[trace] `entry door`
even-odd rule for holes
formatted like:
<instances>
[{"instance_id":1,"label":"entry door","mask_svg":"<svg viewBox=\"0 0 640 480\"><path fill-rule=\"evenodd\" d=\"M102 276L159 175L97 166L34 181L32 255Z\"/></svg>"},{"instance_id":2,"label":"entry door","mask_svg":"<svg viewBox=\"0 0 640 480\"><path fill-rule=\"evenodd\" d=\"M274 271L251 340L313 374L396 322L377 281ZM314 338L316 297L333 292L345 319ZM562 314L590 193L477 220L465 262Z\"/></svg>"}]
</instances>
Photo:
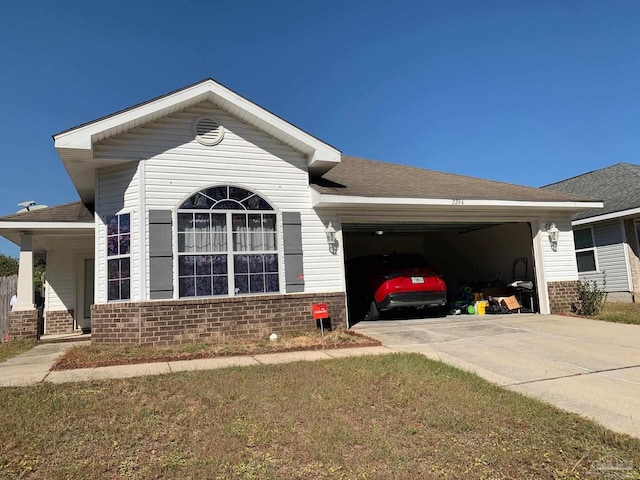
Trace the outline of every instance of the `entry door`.
<instances>
[{"instance_id":1,"label":"entry door","mask_svg":"<svg viewBox=\"0 0 640 480\"><path fill-rule=\"evenodd\" d=\"M78 256L77 287L77 301L75 317L76 324L76 328L80 329L84 332L90 332L91 328L91 306L94 302L94 258L84 255Z\"/></svg>"}]
</instances>

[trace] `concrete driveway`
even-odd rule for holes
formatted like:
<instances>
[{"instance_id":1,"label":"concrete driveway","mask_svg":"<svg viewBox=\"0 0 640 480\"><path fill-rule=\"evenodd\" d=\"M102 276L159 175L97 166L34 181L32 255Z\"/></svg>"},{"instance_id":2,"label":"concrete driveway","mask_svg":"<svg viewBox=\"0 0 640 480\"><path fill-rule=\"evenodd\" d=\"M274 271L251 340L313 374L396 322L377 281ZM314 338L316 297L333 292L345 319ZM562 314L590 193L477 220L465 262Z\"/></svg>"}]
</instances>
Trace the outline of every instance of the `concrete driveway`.
<instances>
[{"instance_id":1,"label":"concrete driveway","mask_svg":"<svg viewBox=\"0 0 640 480\"><path fill-rule=\"evenodd\" d=\"M462 316L432 319L406 320L386 320L374 322L361 322L353 326L354 330L381 341L383 345L399 351L416 352L475 373L493 383L542 400L564 409L590 418L613 430L640 438L640 326L618 324L554 315L488 315L484 316Z\"/></svg>"}]
</instances>

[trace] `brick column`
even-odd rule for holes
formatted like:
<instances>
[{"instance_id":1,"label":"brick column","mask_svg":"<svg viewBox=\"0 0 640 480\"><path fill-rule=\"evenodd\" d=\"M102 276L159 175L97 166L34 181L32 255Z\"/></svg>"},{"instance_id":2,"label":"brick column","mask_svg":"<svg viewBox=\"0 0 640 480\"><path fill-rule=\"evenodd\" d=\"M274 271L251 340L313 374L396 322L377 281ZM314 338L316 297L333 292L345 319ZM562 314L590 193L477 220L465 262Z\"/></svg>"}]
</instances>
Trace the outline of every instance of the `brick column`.
<instances>
[{"instance_id":1,"label":"brick column","mask_svg":"<svg viewBox=\"0 0 640 480\"><path fill-rule=\"evenodd\" d=\"M9 330L10 340L17 340L38 339L38 317L36 309L32 310L12 311L9 315Z\"/></svg>"},{"instance_id":2,"label":"brick column","mask_svg":"<svg viewBox=\"0 0 640 480\"><path fill-rule=\"evenodd\" d=\"M573 305L577 304L578 295L577 295L579 280L567 281L549 282L547 285L549 298L550 310L551 313L560 313L573 311Z\"/></svg>"}]
</instances>

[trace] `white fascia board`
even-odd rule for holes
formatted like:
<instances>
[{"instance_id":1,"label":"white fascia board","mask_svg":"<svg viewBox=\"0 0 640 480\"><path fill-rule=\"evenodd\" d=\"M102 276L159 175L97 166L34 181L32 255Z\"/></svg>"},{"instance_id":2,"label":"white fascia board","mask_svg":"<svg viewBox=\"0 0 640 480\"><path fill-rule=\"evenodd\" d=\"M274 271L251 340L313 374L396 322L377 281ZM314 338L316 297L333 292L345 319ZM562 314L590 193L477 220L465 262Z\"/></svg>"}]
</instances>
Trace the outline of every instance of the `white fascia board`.
<instances>
[{"instance_id":1,"label":"white fascia board","mask_svg":"<svg viewBox=\"0 0 640 480\"><path fill-rule=\"evenodd\" d=\"M509 207L522 208L527 207L531 208L573 211L604 207L602 202L524 201L498 200L439 199L390 197L370 197L320 194L312 195L313 207L333 207L370 205L401 206L446 206L475 207L488 207L505 208Z\"/></svg>"},{"instance_id":2,"label":"white fascia board","mask_svg":"<svg viewBox=\"0 0 640 480\"><path fill-rule=\"evenodd\" d=\"M82 230L93 231L96 225L92 222L34 222L14 221L7 221L5 222L0 222L0 230L32 231L36 232L40 230Z\"/></svg>"},{"instance_id":3,"label":"white fascia board","mask_svg":"<svg viewBox=\"0 0 640 480\"><path fill-rule=\"evenodd\" d=\"M162 112L171 113L176 110L176 106L182 104L186 106L206 100L209 95L214 100L219 99L230 103L236 106L250 117L255 125L259 127L261 123L273 127L277 132L275 136L286 142L287 139L294 139L307 147L307 153L310 162L317 160L328 161L338 163L341 157L341 152L255 104L212 80L208 80L139 106L60 134L54 137L56 148L91 149L93 139L113 129L121 133L141 125L141 118L157 119L163 116Z\"/></svg>"},{"instance_id":4,"label":"white fascia board","mask_svg":"<svg viewBox=\"0 0 640 480\"><path fill-rule=\"evenodd\" d=\"M587 218L572 221L572 225L576 226L603 221L629 216L636 215L640 214L640 208L636 208L634 209L624 210Z\"/></svg>"}]
</instances>

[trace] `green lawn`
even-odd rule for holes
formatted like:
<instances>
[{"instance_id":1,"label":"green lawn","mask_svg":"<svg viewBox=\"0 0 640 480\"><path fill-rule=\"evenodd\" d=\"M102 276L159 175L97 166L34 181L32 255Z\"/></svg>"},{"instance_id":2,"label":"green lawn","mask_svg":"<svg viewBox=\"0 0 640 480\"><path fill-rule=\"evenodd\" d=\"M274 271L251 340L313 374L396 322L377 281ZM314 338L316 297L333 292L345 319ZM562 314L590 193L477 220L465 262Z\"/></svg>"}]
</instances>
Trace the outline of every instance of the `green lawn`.
<instances>
[{"instance_id":1,"label":"green lawn","mask_svg":"<svg viewBox=\"0 0 640 480\"><path fill-rule=\"evenodd\" d=\"M636 324L640 325L640 303L624 303L606 302L602 311L596 317L597 319L611 322L632 324Z\"/></svg>"},{"instance_id":2,"label":"green lawn","mask_svg":"<svg viewBox=\"0 0 640 480\"><path fill-rule=\"evenodd\" d=\"M14 340L6 343L0 343L0 363L5 361L8 359L26 351L27 351L35 346L35 341L18 341Z\"/></svg>"},{"instance_id":3,"label":"green lawn","mask_svg":"<svg viewBox=\"0 0 640 480\"><path fill-rule=\"evenodd\" d=\"M640 467L640 440L613 433L579 417L491 385L475 376L412 353L240 368L65 385L41 384L32 388L0 388L0 478L90 478L302 479L590 479L591 462L611 453Z\"/></svg>"}]
</instances>

